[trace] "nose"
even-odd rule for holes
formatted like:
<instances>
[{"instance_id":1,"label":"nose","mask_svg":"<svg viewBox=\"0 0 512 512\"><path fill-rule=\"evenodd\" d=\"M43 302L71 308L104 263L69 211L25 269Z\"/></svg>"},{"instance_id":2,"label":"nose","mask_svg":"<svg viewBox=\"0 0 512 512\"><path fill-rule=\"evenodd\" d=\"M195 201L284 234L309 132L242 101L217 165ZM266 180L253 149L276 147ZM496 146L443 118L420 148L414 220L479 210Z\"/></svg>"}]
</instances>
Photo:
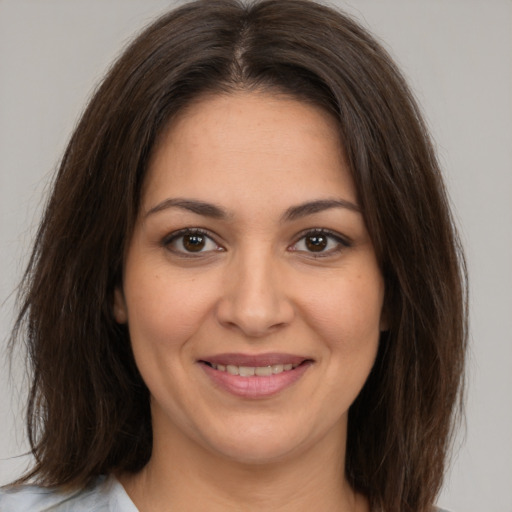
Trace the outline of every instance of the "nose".
<instances>
[{"instance_id":1,"label":"nose","mask_svg":"<svg viewBox=\"0 0 512 512\"><path fill-rule=\"evenodd\" d=\"M292 321L295 313L292 301L288 295L285 279L279 265L271 255L266 256L261 254L253 253L238 257L226 268L225 285L217 306L217 319L225 327L238 330L248 337L262 337L287 325Z\"/></svg>"}]
</instances>

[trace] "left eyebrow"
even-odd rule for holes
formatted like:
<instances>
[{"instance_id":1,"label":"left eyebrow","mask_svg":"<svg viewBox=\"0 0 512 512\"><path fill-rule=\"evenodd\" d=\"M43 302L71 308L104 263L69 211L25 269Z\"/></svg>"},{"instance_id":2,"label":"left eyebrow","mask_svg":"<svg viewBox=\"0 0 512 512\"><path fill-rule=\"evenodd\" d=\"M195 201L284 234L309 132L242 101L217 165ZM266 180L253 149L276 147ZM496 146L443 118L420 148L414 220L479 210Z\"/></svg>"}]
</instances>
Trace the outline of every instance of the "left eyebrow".
<instances>
[{"instance_id":1,"label":"left eyebrow","mask_svg":"<svg viewBox=\"0 0 512 512\"><path fill-rule=\"evenodd\" d=\"M361 208L354 203L343 199L326 199L324 200L318 200L305 203L288 208L282 216L282 221L291 221L326 210L334 208L342 208L359 213L361 213Z\"/></svg>"}]
</instances>

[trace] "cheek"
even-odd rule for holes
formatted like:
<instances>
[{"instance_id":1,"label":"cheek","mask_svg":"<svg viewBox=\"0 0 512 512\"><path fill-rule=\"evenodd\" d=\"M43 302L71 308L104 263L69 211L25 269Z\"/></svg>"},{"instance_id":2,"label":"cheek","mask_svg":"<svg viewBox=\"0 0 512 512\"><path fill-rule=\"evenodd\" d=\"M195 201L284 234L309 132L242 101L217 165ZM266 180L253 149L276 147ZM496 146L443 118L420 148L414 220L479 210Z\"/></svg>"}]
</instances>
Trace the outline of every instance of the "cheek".
<instances>
[{"instance_id":1,"label":"cheek","mask_svg":"<svg viewBox=\"0 0 512 512\"><path fill-rule=\"evenodd\" d=\"M309 302L303 302L304 318L308 319L309 327L317 342L319 362L322 368L322 379L312 391L314 402L323 405L321 412L327 425L337 424L341 418L346 418L349 409L365 384L374 364L378 349L380 336L380 320L384 287L379 273L370 269L365 273L355 273L350 276L340 273L334 274L320 286L318 282L314 293L309 293Z\"/></svg>"},{"instance_id":2,"label":"cheek","mask_svg":"<svg viewBox=\"0 0 512 512\"><path fill-rule=\"evenodd\" d=\"M128 321L131 338L135 349L137 345L168 347L183 344L195 332L208 311L210 301L204 287L199 285L194 279L190 279L185 282L172 276L147 273L143 275L135 276L133 280L125 282L125 293L127 300Z\"/></svg>"},{"instance_id":3,"label":"cheek","mask_svg":"<svg viewBox=\"0 0 512 512\"><path fill-rule=\"evenodd\" d=\"M190 398L186 388L187 378L183 371L184 362L189 362L192 357L193 344L189 342L197 332L208 313L211 301L203 288L192 280L180 280L178 276L163 274L139 272L131 274L131 279L125 281L125 292L127 299L128 325L133 353L138 368L156 404L166 404L164 408L172 412L172 416L176 418L180 416L180 406L185 407Z\"/></svg>"},{"instance_id":4,"label":"cheek","mask_svg":"<svg viewBox=\"0 0 512 512\"><path fill-rule=\"evenodd\" d=\"M310 293L307 302L304 307L310 311L308 316L313 328L317 332L335 348L349 351L361 349L366 344L374 345L378 341L380 330L382 306L383 302L383 286L381 278L377 276L357 276L349 279L331 280L328 285L321 288L317 288L314 293Z\"/></svg>"}]
</instances>

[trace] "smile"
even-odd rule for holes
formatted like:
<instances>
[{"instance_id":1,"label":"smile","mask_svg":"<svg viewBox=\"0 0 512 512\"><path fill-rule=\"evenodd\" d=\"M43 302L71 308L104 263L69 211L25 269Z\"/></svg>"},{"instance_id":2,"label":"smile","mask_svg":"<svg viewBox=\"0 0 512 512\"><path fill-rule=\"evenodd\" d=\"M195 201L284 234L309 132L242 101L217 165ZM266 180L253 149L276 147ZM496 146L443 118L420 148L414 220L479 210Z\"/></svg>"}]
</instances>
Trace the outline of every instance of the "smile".
<instances>
[{"instance_id":1,"label":"smile","mask_svg":"<svg viewBox=\"0 0 512 512\"><path fill-rule=\"evenodd\" d=\"M224 354L203 359L198 361L201 367L215 388L244 399L259 399L268 398L278 394L291 387L301 379L310 367L314 364L313 360L298 356L292 356L288 354L269 354L257 356L252 356L237 354Z\"/></svg>"},{"instance_id":2,"label":"smile","mask_svg":"<svg viewBox=\"0 0 512 512\"><path fill-rule=\"evenodd\" d=\"M206 363L210 364L213 369L220 371L229 373L229 374L243 377L262 376L268 376L280 374L280 373L294 369L300 365L291 363L283 364L279 364L263 366L239 366L230 364L228 365Z\"/></svg>"}]
</instances>

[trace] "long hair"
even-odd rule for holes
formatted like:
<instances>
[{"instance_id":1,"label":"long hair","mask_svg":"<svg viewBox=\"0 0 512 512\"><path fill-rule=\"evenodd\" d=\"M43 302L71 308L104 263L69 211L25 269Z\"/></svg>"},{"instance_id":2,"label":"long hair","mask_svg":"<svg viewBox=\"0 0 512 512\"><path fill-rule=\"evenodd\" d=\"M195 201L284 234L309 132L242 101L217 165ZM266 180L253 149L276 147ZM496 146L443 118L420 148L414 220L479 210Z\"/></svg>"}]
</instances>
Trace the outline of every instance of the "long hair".
<instances>
[{"instance_id":1,"label":"long hair","mask_svg":"<svg viewBox=\"0 0 512 512\"><path fill-rule=\"evenodd\" d=\"M206 0L188 3L164 15L138 36L112 67L87 106L63 156L22 283L20 311L11 341L26 341L33 376L28 405L27 426L35 465L21 481L34 480L44 486L83 486L101 473L141 470L151 456L152 438L149 393L134 363L127 329L114 321L112 310L114 288L121 282L123 256L133 228L149 157L158 136L174 116L202 94L243 90L267 90L310 102L335 116L368 229L386 282L385 309L390 328L381 338L377 360L365 386L349 411L346 474L353 488L367 496L374 510L421 512L429 511L441 485L452 432L461 401L466 335L466 295L464 262L436 157L417 106L405 82L389 56L367 31L342 13L308 0L264 0L248 4L235 0Z\"/></svg>"}]
</instances>

